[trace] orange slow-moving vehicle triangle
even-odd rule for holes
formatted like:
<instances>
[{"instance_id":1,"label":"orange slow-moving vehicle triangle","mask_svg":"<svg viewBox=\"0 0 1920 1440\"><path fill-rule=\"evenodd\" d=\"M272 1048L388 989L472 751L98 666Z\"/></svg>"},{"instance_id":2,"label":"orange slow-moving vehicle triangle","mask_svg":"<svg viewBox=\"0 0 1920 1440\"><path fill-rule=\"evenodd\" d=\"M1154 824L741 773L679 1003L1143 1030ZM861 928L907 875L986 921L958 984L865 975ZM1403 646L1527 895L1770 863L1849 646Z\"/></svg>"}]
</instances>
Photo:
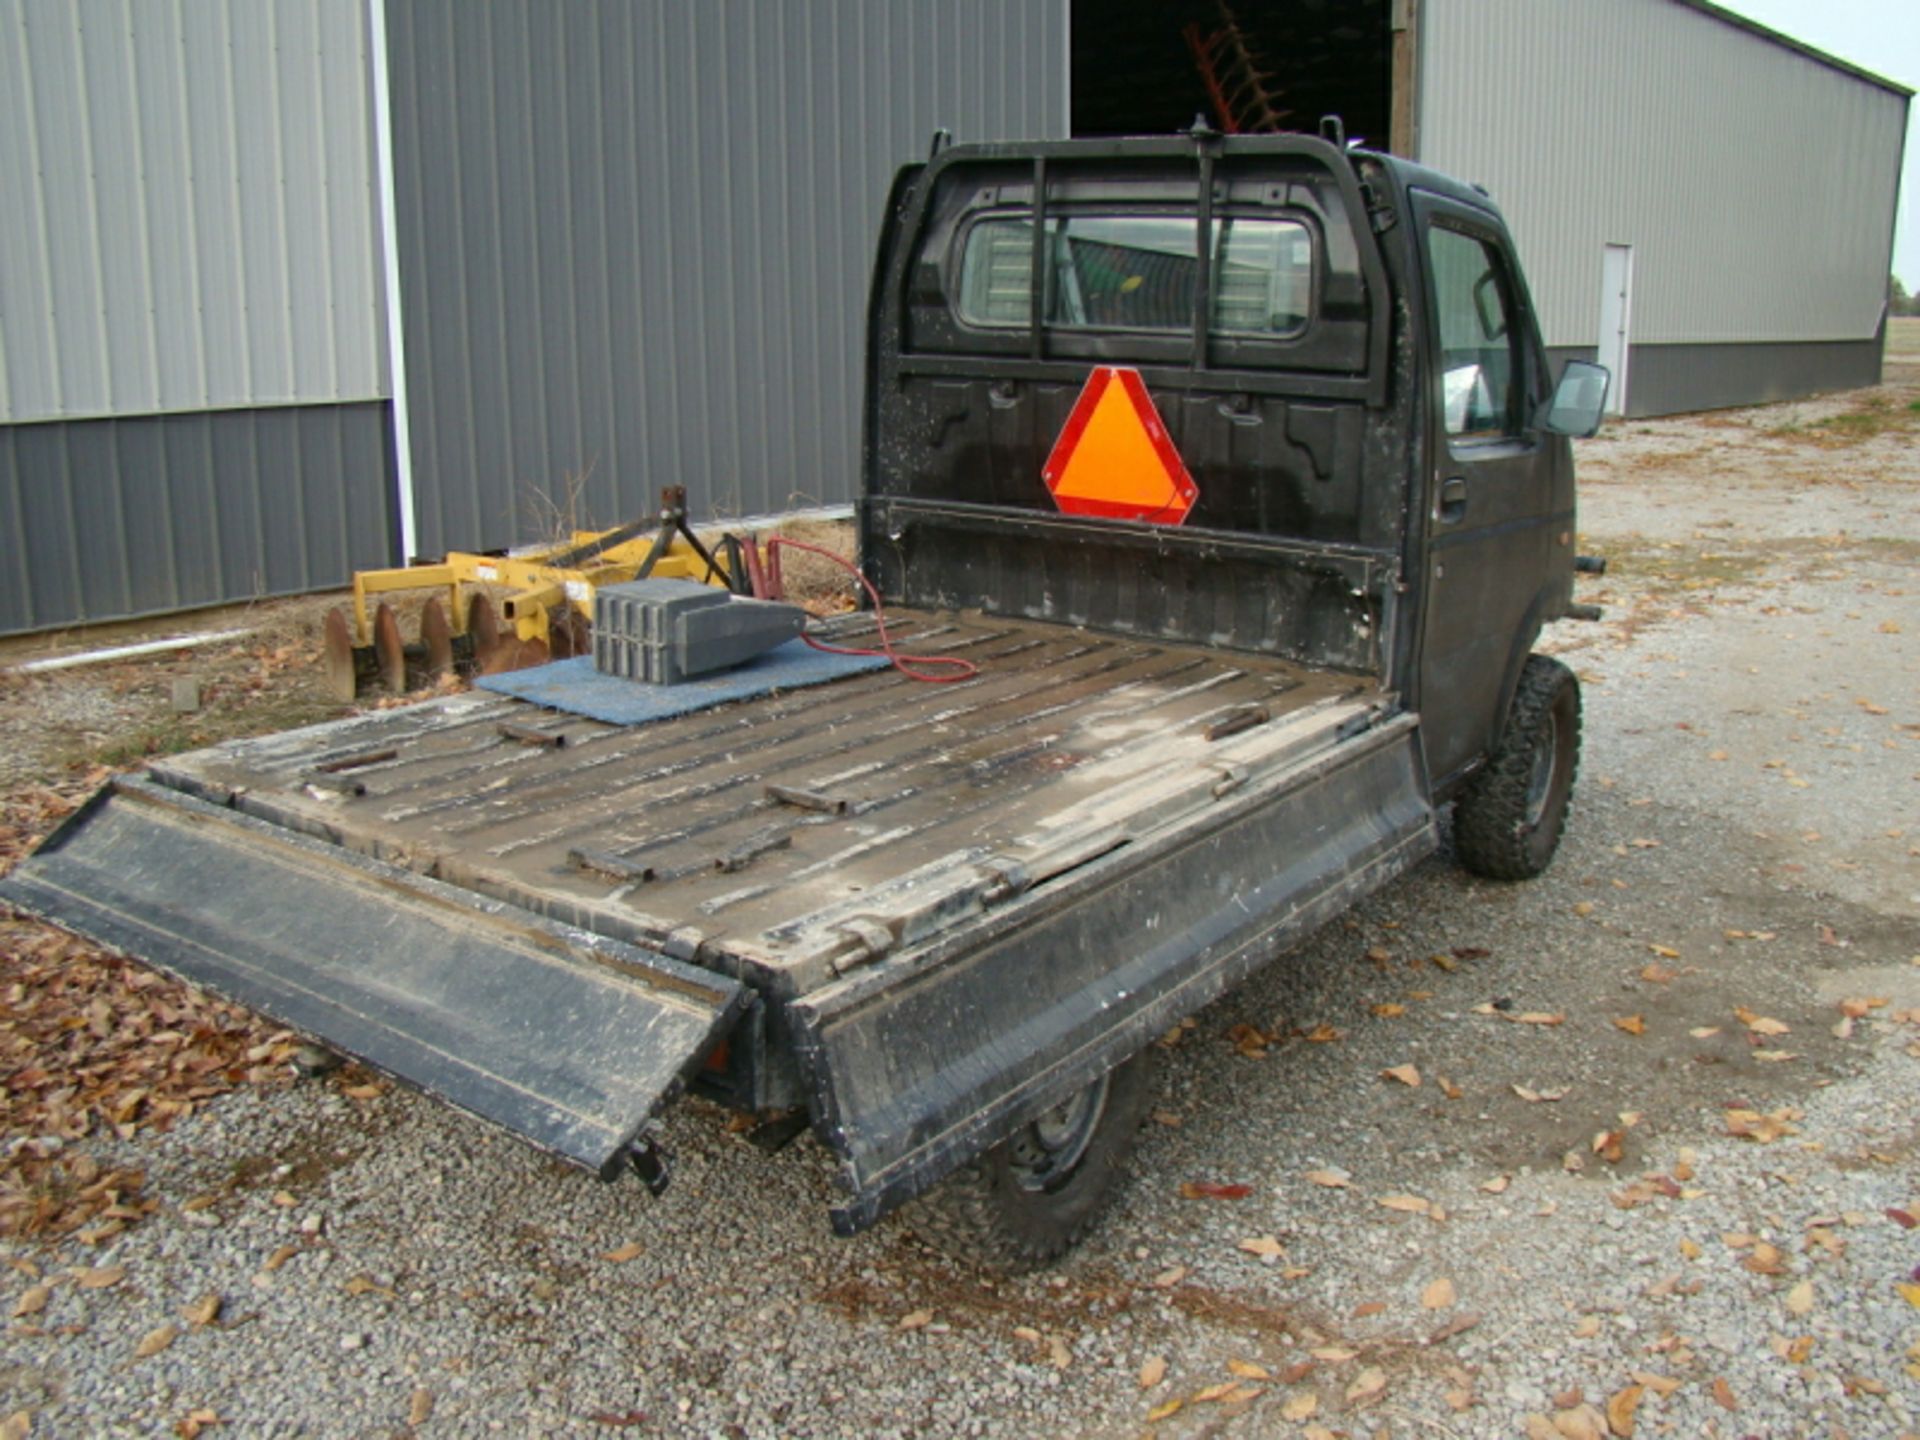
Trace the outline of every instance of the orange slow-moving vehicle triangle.
<instances>
[{"instance_id":1,"label":"orange slow-moving vehicle triangle","mask_svg":"<svg viewBox=\"0 0 1920 1440\"><path fill-rule=\"evenodd\" d=\"M1170 524L1183 524L1199 494L1136 369L1103 366L1094 368L1043 468L1043 478L1059 509L1066 513Z\"/></svg>"}]
</instances>

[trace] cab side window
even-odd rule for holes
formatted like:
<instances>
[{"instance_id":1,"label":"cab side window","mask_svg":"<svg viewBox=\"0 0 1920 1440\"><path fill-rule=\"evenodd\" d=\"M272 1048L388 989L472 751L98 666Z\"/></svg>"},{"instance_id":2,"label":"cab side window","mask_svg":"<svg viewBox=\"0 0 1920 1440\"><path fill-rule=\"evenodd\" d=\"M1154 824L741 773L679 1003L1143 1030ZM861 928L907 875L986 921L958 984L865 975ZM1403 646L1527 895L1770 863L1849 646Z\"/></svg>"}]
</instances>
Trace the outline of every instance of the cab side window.
<instances>
[{"instance_id":1,"label":"cab side window","mask_svg":"<svg viewBox=\"0 0 1920 1440\"><path fill-rule=\"evenodd\" d=\"M1508 283L1497 251L1483 239L1436 225L1427 231L1435 320L1441 348L1441 396L1446 434L1470 441L1518 437L1522 429L1522 371Z\"/></svg>"}]
</instances>

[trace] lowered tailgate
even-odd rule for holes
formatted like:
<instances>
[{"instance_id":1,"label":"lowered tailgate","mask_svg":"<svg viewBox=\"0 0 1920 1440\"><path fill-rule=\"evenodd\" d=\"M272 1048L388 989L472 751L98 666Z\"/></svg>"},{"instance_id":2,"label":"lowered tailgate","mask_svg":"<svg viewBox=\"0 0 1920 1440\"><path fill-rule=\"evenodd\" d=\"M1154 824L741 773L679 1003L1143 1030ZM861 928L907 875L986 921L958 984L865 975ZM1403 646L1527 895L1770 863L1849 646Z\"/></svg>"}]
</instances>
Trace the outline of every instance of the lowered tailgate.
<instances>
[{"instance_id":1,"label":"lowered tailgate","mask_svg":"<svg viewBox=\"0 0 1920 1440\"><path fill-rule=\"evenodd\" d=\"M1 900L140 958L312 1036L410 1084L517 1133L546 1151L610 1178L640 1130L736 1018L747 997L741 984L649 950L595 936L136 778L122 778L95 797L0 883Z\"/></svg>"}]
</instances>

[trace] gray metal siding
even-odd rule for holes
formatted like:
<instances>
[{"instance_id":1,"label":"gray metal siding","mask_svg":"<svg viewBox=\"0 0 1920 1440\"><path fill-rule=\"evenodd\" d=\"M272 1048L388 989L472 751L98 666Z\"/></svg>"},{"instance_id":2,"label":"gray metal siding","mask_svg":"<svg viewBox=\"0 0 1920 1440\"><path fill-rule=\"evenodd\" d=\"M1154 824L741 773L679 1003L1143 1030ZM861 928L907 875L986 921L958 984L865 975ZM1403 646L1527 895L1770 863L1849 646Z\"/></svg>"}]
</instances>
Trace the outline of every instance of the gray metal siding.
<instances>
[{"instance_id":1,"label":"gray metal siding","mask_svg":"<svg viewBox=\"0 0 1920 1440\"><path fill-rule=\"evenodd\" d=\"M302 592L346 583L354 569L387 563L394 470L387 401L338 406L299 406L0 426L0 634L133 616L261 596Z\"/></svg>"},{"instance_id":2,"label":"gray metal siding","mask_svg":"<svg viewBox=\"0 0 1920 1440\"><path fill-rule=\"evenodd\" d=\"M1611 241L1634 246L1632 340L1636 343L1862 340L1877 333L1889 272L1892 222L1908 99L1678 0L1422 0L1420 157L1424 163L1486 185L1509 218L1551 346L1594 345L1598 328L1602 246ZM1630 373L1629 399L1644 377Z\"/></svg>"},{"instance_id":3,"label":"gray metal siding","mask_svg":"<svg viewBox=\"0 0 1920 1440\"><path fill-rule=\"evenodd\" d=\"M1629 419L1767 403L1878 384L1881 380L1884 334L1863 340L1713 344L1637 344L1630 347L1629 368L1632 380L1627 412ZM1557 347L1548 351L1549 364L1556 374L1566 359L1595 360L1594 347Z\"/></svg>"},{"instance_id":4,"label":"gray metal siding","mask_svg":"<svg viewBox=\"0 0 1920 1440\"><path fill-rule=\"evenodd\" d=\"M818 0L805 4L641 0L560 6L467 0L388 0L401 288L421 550L507 542L550 532L556 510L604 524L652 509L662 485L686 484L699 514L739 514L849 498L856 489L865 295L881 207L895 167L923 156L936 125L969 139L1063 135L1066 121L1066 0Z\"/></svg>"},{"instance_id":5,"label":"gray metal siding","mask_svg":"<svg viewBox=\"0 0 1920 1440\"><path fill-rule=\"evenodd\" d=\"M0 218L0 423L378 398L387 393L376 265L370 99L364 0L0 0Z\"/></svg>"}]
</instances>

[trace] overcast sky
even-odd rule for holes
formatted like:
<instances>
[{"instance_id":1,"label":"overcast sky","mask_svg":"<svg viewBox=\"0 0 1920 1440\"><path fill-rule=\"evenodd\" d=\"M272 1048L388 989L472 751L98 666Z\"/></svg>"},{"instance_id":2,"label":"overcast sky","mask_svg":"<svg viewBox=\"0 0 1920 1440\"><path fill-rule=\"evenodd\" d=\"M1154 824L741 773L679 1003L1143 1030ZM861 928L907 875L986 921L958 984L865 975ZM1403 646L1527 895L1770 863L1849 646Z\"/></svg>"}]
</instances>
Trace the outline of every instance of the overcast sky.
<instances>
[{"instance_id":1,"label":"overcast sky","mask_svg":"<svg viewBox=\"0 0 1920 1440\"><path fill-rule=\"evenodd\" d=\"M1920 6L1913 0L1718 0L1724 6L1769 27L1911 89L1920 90ZM1920 286L1920 99L1910 105L1904 172L1892 268L1911 292Z\"/></svg>"}]
</instances>

